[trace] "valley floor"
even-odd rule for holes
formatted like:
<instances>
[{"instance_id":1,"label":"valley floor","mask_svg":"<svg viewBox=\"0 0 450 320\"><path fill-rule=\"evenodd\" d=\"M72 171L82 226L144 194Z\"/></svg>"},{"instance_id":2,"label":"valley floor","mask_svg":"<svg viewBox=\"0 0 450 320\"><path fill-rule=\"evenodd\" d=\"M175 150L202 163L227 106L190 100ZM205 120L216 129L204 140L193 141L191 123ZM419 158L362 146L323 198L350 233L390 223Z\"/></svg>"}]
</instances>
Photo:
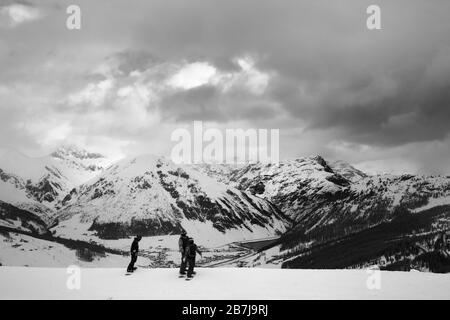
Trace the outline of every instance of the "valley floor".
<instances>
[{"instance_id":1,"label":"valley floor","mask_svg":"<svg viewBox=\"0 0 450 320\"><path fill-rule=\"evenodd\" d=\"M80 289L69 289L67 284L77 285L76 277L63 268L0 267L0 299L176 299L234 299L381 299L450 299L450 275L415 272L380 272L380 289L368 289L367 283L371 276L366 270L319 270L239 268L198 268L196 277L191 282L178 278L177 269L139 269L132 275L126 277L123 269L111 268L80 268Z\"/></svg>"}]
</instances>

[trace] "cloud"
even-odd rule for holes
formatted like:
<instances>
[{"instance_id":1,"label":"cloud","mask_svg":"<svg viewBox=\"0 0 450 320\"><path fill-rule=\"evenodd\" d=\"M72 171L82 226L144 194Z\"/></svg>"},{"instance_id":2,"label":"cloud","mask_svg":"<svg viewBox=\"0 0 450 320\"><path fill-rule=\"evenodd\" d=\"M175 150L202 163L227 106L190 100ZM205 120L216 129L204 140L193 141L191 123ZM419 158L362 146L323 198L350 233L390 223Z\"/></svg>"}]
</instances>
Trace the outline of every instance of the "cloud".
<instances>
[{"instance_id":1,"label":"cloud","mask_svg":"<svg viewBox=\"0 0 450 320\"><path fill-rule=\"evenodd\" d=\"M11 27L16 27L24 23L30 22L38 19L42 17L42 13L36 8L32 6L25 4L17 3L19 4L13 4L6 6L0 7L0 15L7 19L8 19L8 25Z\"/></svg>"},{"instance_id":2,"label":"cloud","mask_svg":"<svg viewBox=\"0 0 450 320\"><path fill-rule=\"evenodd\" d=\"M72 3L68 0L48 1L46 5L10 2L0 9L9 26L14 21L16 28L0 28L0 86L5 87L0 108L2 139L18 145L39 147L44 137L60 124L71 126L66 135L85 141L120 141L120 148L137 149L157 145L164 149L164 135L174 126L187 125L193 120L204 120L221 127L238 123L243 126L280 128L282 153L286 157L316 153L357 163L371 163L381 168L392 159L405 159L405 165L420 172L430 171L427 162L442 171L448 168L444 163L449 155L446 145L450 131L450 23L448 17L450 2L426 2L418 0L377 1L382 11L382 30L368 31L365 24L368 0L351 1L344 6L338 2L291 0L280 1L238 0L211 2L196 0L185 2L167 0L133 1L133 5L118 0L102 1L78 0L83 13L82 31L68 32L64 26L65 6ZM7 9L14 5L46 15L33 29L17 27L35 19L33 15L16 13L14 20ZM414 150L430 145L429 157L414 156ZM53 120L31 132L25 129L47 117Z\"/></svg>"},{"instance_id":3,"label":"cloud","mask_svg":"<svg viewBox=\"0 0 450 320\"><path fill-rule=\"evenodd\" d=\"M175 74L169 79L168 78L167 84L175 88L190 89L204 85L210 82L216 73L216 69L208 63L202 62L194 62L184 66Z\"/></svg>"},{"instance_id":4,"label":"cloud","mask_svg":"<svg viewBox=\"0 0 450 320\"><path fill-rule=\"evenodd\" d=\"M256 66L256 61L252 58L248 56L242 57L237 57L232 61L240 67L240 70L225 73L219 78L217 82L221 84L224 92L227 92L236 88L245 88L251 93L255 95L260 95L264 93L268 86L270 78L270 75L267 73L259 70Z\"/></svg>"},{"instance_id":5,"label":"cloud","mask_svg":"<svg viewBox=\"0 0 450 320\"><path fill-rule=\"evenodd\" d=\"M94 107L98 107L104 103L107 96L111 91L113 87L114 83L114 79L107 79L99 81L98 83L89 83L85 88L78 92L73 94L69 95L67 102L69 105L74 106L82 104L88 104Z\"/></svg>"}]
</instances>

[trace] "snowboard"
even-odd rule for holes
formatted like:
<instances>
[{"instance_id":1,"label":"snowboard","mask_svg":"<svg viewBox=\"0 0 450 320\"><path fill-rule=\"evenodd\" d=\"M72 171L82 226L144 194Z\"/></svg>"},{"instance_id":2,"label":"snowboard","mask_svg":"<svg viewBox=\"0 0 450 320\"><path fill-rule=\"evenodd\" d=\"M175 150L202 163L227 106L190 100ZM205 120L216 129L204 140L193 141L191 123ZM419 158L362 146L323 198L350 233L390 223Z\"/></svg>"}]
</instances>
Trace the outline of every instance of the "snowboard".
<instances>
[{"instance_id":1,"label":"snowboard","mask_svg":"<svg viewBox=\"0 0 450 320\"><path fill-rule=\"evenodd\" d=\"M132 272L128 271L126 271L125 275L127 276L132 274L137 270L136 266Z\"/></svg>"},{"instance_id":2,"label":"snowboard","mask_svg":"<svg viewBox=\"0 0 450 320\"><path fill-rule=\"evenodd\" d=\"M187 277L187 275L185 280L188 281L190 281L194 278L196 274L195 273L191 276L193 277Z\"/></svg>"}]
</instances>

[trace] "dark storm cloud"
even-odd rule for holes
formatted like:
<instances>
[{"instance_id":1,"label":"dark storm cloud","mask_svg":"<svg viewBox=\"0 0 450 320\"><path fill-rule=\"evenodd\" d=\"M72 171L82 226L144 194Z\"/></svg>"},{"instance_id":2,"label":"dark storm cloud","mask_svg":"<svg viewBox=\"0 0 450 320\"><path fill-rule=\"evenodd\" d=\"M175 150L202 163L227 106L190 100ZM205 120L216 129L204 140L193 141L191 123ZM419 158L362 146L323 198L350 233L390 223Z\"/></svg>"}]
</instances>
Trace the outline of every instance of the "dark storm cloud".
<instances>
[{"instance_id":1,"label":"dark storm cloud","mask_svg":"<svg viewBox=\"0 0 450 320\"><path fill-rule=\"evenodd\" d=\"M205 85L199 87L170 94L162 100L161 109L162 114L165 115L166 119L174 120L178 122L189 122L197 120L220 122L224 122L248 119L255 121L262 119L267 119L274 118L277 112L276 108L263 99L259 99L253 95L243 92L235 92L224 96L217 87L209 85Z\"/></svg>"},{"instance_id":2,"label":"dark storm cloud","mask_svg":"<svg viewBox=\"0 0 450 320\"><path fill-rule=\"evenodd\" d=\"M199 87L184 91L180 91L170 95L162 101L161 109L167 118L172 118L176 121L185 121L189 122L195 120L216 120L224 117L220 109L217 105L219 95L216 88L212 86L201 86Z\"/></svg>"},{"instance_id":3,"label":"dark storm cloud","mask_svg":"<svg viewBox=\"0 0 450 320\"><path fill-rule=\"evenodd\" d=\"M425 65L432 65L436 58L431 56L429 60L423 60L421 64L412 69L396 73L394 69L384 81L388 82L385 86L381 85L378 78L370 76L352 79L347 82L348 86L335 89L320 89L314 102L303 107L294 104L301 102L302 98L296 88L291 88L287 85L280 89L277 95L291 111L294 115L309 119L309 129L323 129L334 127L341 129L344 137L361 143L396 145L414 141L441 140L445 138L450 130L449 122L450 118L450 68L442 64L440 71L427 69Z\"/></svg>"},{"instance_id":4,"label":"dark storm cloud","mask_svg":"<svg viewBox=\"0 0 450 320\"><path fill-rule=\"evenodd\" d=\"M147 45L160 55L169 58L205 59L223 70L235 68L232 58L248 53L258 55L258 69L275 71L278 76L271 81L267 101L278 104L292 115L306 122L311 130L339 128L342 138L357 142L392 145L415 141L442 139L448 134L448 88L450 73L448 67L429 69L438 59L448 63L450 24L448 17L450 3L443 1L428 3L417 1L377 1L382 10L382 30L370 31L365 28L366 10L371 1L351 1L345 4L320 1L233 1L191 2L187 3L155 1L148 13L148 19L134 35L141 45ZM189 120L202 114L204 119L227 120L223 112L217 109L217 96L206 90L203 102L199 92L187 93L185 102L180 102L182 94L178 94L168 101L183 105L177 118Z\"/></svg>"}]
</instances>

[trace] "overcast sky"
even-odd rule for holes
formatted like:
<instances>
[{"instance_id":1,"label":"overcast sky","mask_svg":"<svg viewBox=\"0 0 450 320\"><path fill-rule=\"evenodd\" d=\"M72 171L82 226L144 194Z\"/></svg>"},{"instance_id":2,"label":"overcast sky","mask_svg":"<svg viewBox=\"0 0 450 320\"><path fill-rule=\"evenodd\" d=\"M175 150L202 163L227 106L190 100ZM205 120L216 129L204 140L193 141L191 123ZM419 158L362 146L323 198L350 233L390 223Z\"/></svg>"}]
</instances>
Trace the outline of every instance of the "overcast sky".
<instances>
[{"instance_id":1,"label":"overcast sky","mask_svg":"<svg viewBox=\"0 0 450 320\"><path fill-rule=\"evenodd\" d=\"M43 155L62 143L71 143L114 155L145 153L169 154L173 145L169 135L177 127L191 128L193 120L203 120L206 125L217 128L279 128L281 159L319 154L326 159L343 159L368 172L450 173L450 0L363 1L203 0L154 0L18 1L0 0L0 147L12 147L30 155ZM82 9L82 29L73 31L66 29L66 7L77 3ZM369 31L366 27L366 8L374 3L381 7L382 30Z\"/></svg>"}]
</instances>

